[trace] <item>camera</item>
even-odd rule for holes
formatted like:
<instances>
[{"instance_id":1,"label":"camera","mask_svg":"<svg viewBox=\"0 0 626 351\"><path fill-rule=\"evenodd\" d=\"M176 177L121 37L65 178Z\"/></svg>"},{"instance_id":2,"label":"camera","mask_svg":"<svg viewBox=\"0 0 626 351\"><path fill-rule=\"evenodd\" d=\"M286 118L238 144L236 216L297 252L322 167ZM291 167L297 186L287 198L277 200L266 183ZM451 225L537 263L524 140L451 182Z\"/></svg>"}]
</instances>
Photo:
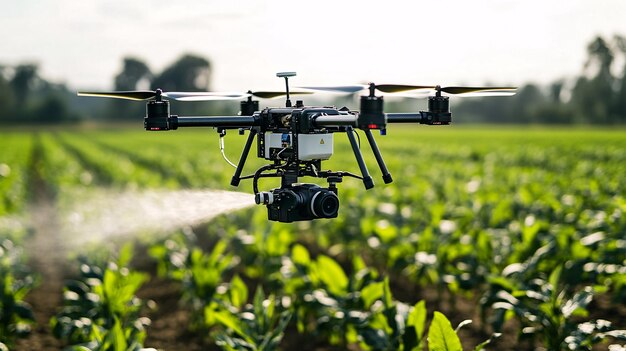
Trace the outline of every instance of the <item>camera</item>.
<instances>
[{"instance_id":1,"label":"camera","mask_svg":"<svg viewBox=\"0 0 626 351\"><path fill-rule=\"evenodd\" d=\"M339 207L339 200L336 193L336 188L332 189L324 188L314 184L298 184L287 188L279 188L266 192L261 192L256 194L255 199L256 203L266 205L268 209L268 219L281 222L290 222L317 219L320 218L337 218Z\"/></svg>"}]
</instances>

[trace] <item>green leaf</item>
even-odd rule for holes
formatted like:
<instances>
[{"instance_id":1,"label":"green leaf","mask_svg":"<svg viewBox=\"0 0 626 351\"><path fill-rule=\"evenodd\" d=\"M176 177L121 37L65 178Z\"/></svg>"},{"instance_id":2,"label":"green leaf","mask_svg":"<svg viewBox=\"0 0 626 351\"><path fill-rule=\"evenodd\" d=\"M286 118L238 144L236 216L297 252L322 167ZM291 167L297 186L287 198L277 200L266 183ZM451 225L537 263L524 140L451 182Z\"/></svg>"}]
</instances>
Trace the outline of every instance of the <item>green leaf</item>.
<instances>
[{"instance_id":1,"label":"green leaf","mask_svg":"<svg viewBox=\"0 0 626 351\"><path fill-rule=\"evenodd\" d=\"M457 334L459 330L467 325L471 324L472 322L472 320L470 319L466 319L459 323L460 324L456 327L455 331Z\"/></svg>"},{"instance_id":2,"label":"green leaf","mask_svg":"<svg viewBox=\"0 0 626 351\"><path fill-rule=\"evenodd\" d=\"M124 267L128 266L133 256L134 250L133 243L131 242L127 242L129 243L124 244L120 249L118 258L117 263L119 267Z\"/></svg>"},{"instance_id":3,"label":"green leaf","mask_svg":"<svg viewBox=\"0 0 626 351\"><path fill-rule=\"evenodd\" d=\"M117 351L120 350L127 350L127 343L125 335L120 322L117 318L115 318L113 328L108 331L104 341L104 345L111 345L113 350Z\"/></svg>"},{"instance_id":4,"label":"green leaf","mask_svg":"<svg viewBox=\"0 0 626 351\"><path fill-rule=\"evenodd\" d=\"M474 348L474 351L480 351L484 350L484 347L488 345L490 343L495 339L501 336L501 333L494 333L490 338L479 344Z\"/></svg>"},{"instance_id":5,"label":"green leaf","mask_svg":"<svg viewBox=\"0 0 626 351\"><path fill-rule=\"evenodd\" d=\"M571 299L567 300L561 308L561 312L565 318L569 318L571 316L576 313L581 313L586 316L586 308L588 304L592 301L594 293L592 287L586 287L583 291L576 293Z\"/></svg>"},{"instance_id":6,"label":"green leaf","mask_svg":"<svg viewBox=\"0 0 626 351\"><path fill-rule=\"evenodd\" d=\"M383 288L384 282L375 282L377 283L372 283L364 287L361 291L361 297L363 301L365 309L369 309L374 302L382 297L383 293Z\"/></svg>"},{"instance_id":7,"label":"green leaf","mask_svg":"<svg viewBox=\"0 0 626 351\"><path fill-rule=\"evenodd\" d=\"M415 331L417 341L417 345L418 349L421 349L421 345L423 341L424 329L425 329L427 313L424 300L421 300L414 306L408 317L407 326L413 326Z\"/></svg>"},{"instance_id":8,"label":"green leaf","mask_svg":"<svg viewBox=\"0 0 626 351\"><path fill-rule=\"evenodd\" d=\"M389 346L389 341L383 331L379 329L375 329L368 327L359 330L359 333L363 340L367 345L371 346L373 350L385 350L389 349L390 345Z\"/></svg>"},{"instance_id":9,"label":"green leaf","mask_svg":"<svg viewBox=\"0 0 626 351\"><path fill-rule=\"evenodd\" d=\"M293 246L292 251L292 259L295 264L298 264L304 266L308 266L310 263L310 256L308 250L303 246L299 244L297 244Z\"/></svg>"},{"instance_id":10,"label":"green leaf","mask_svg":"<svg viewBox=\"0 0 626 351\"><path fill-rule=\"evenodd\" d=\"M225 327L231 330L246 340L246 342L253 344L254 342L249 335L246 334L242 328L242 324L239 319L238 319L229 312L225 310L217 311L213 315L217 321Z\"/></svg>"},{"instance_id":11,"label":"green leaf","mask_svg":"<svg viewBox=\"0 0 626 351\"><path fill-rule=\"evenodd\" d=\"M240 308L247 302L248 298L248 290L246 285L241 278L236 274L231 281L229 290L230 298L232 305L238 308Z\"/></svg>"},{"instance_id":12,"label":"green leaf","mask_svg":"<svg viewBox=\"0 0 626 351\"><path fill-rule=\"evenodd\" d=\"M393 297L390 290L389 281L388 277L385 277L383 287L383 302L386 310L387 309L391 309L393 306Z\"/></svg>"},{"instance_id":13,"label":"green leaf","mask_svg":"<svg viewBox=\"0 0 626 351\"><path fill-rule=\"evenodd\" d=\"M322 282L324 282L328 288L328 291L336 295L342 295L346 293L348 284L348 279L342 268L336 261L329 257L324 255L320 255L317 260L318 273Z\"/></svg>"},{"instance_id":14,"label":"green leaf","mask_svg":"<svg viewBox=\"0 0 626 351\"><path fill-rule=\"evenodd\" d=\"M562 266L558 266L557 268L553 270L549 277L549 282L552 287L552 296L554 297L558 295L558 292L557 294L561 274L562 270Z\"/></svg>"},{"instance_id":15,"label":"green leaf","mask_svg":"<svg viewBox=\"0 0 626 351\"><path fill-rule=\"evenodd\" d=\"M434 317L431 323L428 334L428 345L430 351L462 351L462 346L459 338L452 327L450 321L441 313L435 310Z\"/></svg>"}]
</instances>

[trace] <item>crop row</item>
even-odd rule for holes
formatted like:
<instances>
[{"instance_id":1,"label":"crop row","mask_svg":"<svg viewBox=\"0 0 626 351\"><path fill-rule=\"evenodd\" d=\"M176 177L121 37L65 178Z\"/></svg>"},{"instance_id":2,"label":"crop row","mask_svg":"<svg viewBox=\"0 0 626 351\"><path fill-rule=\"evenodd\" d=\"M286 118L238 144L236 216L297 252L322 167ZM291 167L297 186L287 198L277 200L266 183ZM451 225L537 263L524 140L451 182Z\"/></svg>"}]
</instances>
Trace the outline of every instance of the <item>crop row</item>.
<instances>
[{"instance_id":1,"label":"crop row","mask_svg":"<svg viewBox=\"0 0 626 351\"><path fill-rule=\"evenodd\" d=\"M159 274L180 282L183 290L182 299L193 313L191 328L202 334L211 331L211 339L227 350L259 349L272 350L278 347L284 330L299 334L299 340L318 343L322 340L343 349L355 347L376 350L420 350L427 345L430 350L462 350L460 340L444 315L434 312L427 340L424 333L427 316L424 300L413 304L395 300L389 283L375 268L368 266L360 256L354 256L345 270L335 259L322 253L314 257L303 245L281 238L281 233L270 233L264 238L268 244L278 239L284 246L281 250L240 234L220 240L206 253L189 241L193 236L177 236L152 247L150 251L159 264ZM520 279L513 287L509 281L530 272L540 262L542 253L538 253L532 262L523 262L524 267L506 277L493 278L492 289L484 295L480 302L484 312L481 323L486 333L493 333L489 340L476 346L475 350L481 349L500 335L505 321L515 317L524 328L524 336L531 345L539 342L550 349L585 350L608 338L626 340L626 331L614 329L608 320L585 319L593 296L604 288L596 286L568 286L563 278L566 267L557 269L546 278ZM247 285L257 285L257 291L251 303ZM261 286L272 292L265 302ZM456 330L468 324L472 320L464 320Z\"/></svg>"},{"instance_id":2,"label":"crop row","mask_svg":"<svg viewBox=\"0 0 626 351\"><path fill-rule=\"evenodd\" d=\"M215 342L225 350L277 350L286 331L299 335L300 339L325 342L343 348L358 344L362 349L385 350L418 350L427 346L429 350L461 350L461 342L455 331L470 322L465 321L455 330L448 319L439 312L435 312L426 338L427 311L423 300L413 306L394 300L389 283L357 257L353 263L354 274L349 274L331 257L322 254L313 259L305 246L295 244L287 255L273 257L281 261L274 264L275 271L265 271L268 275L258 281L254 297L249 296L249 288L239 275L246 273L238 269L243 259L229 250L231 243L221 240L207 253L191 244L181 235L154 246L149 250L159 265L159 274L180 282L183 288L182 299L193 312L192 328L201 333L210 332L210 342ZM490 340L476 346L475 350L481 350ZM264 288L272 292L267 296L263 293Z\"/></svg>"},{"instance_id":3,"label":"crop row","mask_svg":"<svg viewBox=\"0 0 626 351\"><path fill-rule=\"evenodd\" d=\"M626 139L620 131L545 131L409 129L388 130L391 137L377 138L395 182L366 192L359 181L346 178L339 189L341 207L338 219L294 224L268 223L262 207L218 218L209 228L210 236L225 239L233 260L239 260L238 268L228 267L228 278L256 282L271 296L297 300L282 284L284 263L295 260L293 250L301 244L316 254L310 259L317 268L319 257L335 258L342 266L349 282L359 271L353 262L362 256L363 266L379 275L369 283L380 286L388 276L392 285L436 289L440 302L454 305L458 296L467 296L480 302L480 326L497 333L509 319L517 319L524 337L538 339L548 348L569 347L569 342L590 343L586 337L619 336L617 332L608 333L606 322L590 321L580 324L581 316L597 293L610 297L613 305L623 304L626 298L626 244L623 238L626 226ZM43 153L40 172L61 199L72 200L66 193L71 187L100 185L130 188L227 187L232 169L220 157L216 135L205 131L183 131L168 133L151 133L120 131L43 134L37 139ZM337 135L333 159L324 163L325 168L359 172L345 137ZM227 156L236 161L244 138L228 134ZM365 335L356 330L349 339L338 331L342 342L365 342ZM381 178L373 158L367 157L368 166L376 180ZM299 320L296 307L289 307L291 326ZM226 291L232 287L220 278L214 283ZM251 158L246 170L253 170L262 162ZM188 244L187 250L202 258L204 254ZM322 281L316 290L333 293ZM412 307L417 302L403 295L401 299ZM261 181L263 189L276 185L270 181ZM241 305L237 317L249 316ZM315 280L311 271L300 279ZM201 311L197 325L206 325ZM216 299L233 304L218 294ZM335 340L331 332L324 339Z\"/></svg>"},{"instance_id":4,"label":"crop row","mask_svg":"<svg viewBox=\"0 0 626 351\"><path fill-rule=\"evenodd\" d=\"M33 139L31 135L22 133L16 134L5 134L0 137L0 178L0 217L15 213L23 210L26 203L27 195L26 183L28 178L27 174L32 151Z\"/></svg>"}]
</instances>

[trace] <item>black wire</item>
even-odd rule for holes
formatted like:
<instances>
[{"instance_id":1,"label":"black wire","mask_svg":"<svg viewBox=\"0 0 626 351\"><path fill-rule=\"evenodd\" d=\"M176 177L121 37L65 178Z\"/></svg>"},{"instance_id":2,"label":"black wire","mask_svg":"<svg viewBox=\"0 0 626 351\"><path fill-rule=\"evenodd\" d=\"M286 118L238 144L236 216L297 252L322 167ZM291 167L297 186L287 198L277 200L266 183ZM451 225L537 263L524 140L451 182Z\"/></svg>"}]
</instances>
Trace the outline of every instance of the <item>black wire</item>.
<instances>
[{"instance_id":1,"label":"black wire","mask_svg":"<svg viewBox=\"0 0 626 351\"><path fill-rule=\"evenodd\" d=\"M358 147L360 150L361 145L360 147L361 141L360 136L357 130L355 128L354 133L355 134L356 134L358 141Z\"/></svg>"},{"instance_id":2,"label":"black wire","mask_svg":"<svg viewBox=\"0 0 626 351\"><path fill-rule=\"evenodd\" d=\"M253 190L255 195L259 193L258 188L258 180L261 175L261 173L267 170L274 169L272 168L277 167L274 165L267 165L260 167L255 173L253 179Z\"/></svg>"}]
</instances>

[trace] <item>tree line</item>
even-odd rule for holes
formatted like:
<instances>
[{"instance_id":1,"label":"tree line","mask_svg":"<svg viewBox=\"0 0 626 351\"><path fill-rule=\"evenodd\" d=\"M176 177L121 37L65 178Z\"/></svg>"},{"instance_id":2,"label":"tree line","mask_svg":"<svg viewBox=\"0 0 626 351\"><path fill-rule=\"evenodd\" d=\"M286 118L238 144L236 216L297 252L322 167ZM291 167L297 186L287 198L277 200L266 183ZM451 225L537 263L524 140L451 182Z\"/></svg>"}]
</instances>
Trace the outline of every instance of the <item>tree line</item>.
<instances>
[{"instance_id":1,"label":"tree line","mask_svg":"<svg viewBox=\"0 0 626 351\"><path fill-rule=\"evenodd\" d=\"M519 88L516 96L504 98L463 99L454 104L454 112L463 116L463 120L475 122L502 123L571 124L577 123L586 124L626 124L626 38L617 35L609 39L598 36L587 45L587 59L579 76L568 79L559 79L545 86L529 83Z\"/></svg>"},{"instance_id":2,"label":"tree line","mask_svg":"<svg viewBox=\"0 0 626 351\"><path fill-rule=\"evenodd\" d=\"M7 123L25 124L34 123L53 123L73 121L106 119L121 120L144 115L144 105L132 101L82 98L76 97L76 92L70 89L64 84L50 82L40 75L38 64L25 63L14 66L0 66L0 121ZM140 59L129 57L123 59L122 70L113 79L114 90L156 89L158 87L166 91L210 91L211 65L208 59L187 53L159 73L155 73ZM186 107L182 105L176 109L189 113L197 109L199 105L187 104Z\"/></svg>"},{"instance_id":3,"label":"tree line","mask_svg":"<svg viewBox=\"0 0 626 351\"><path fill-rule=\"evenodd\" d=\"M463 118L454 120L460 122L562 124L626 124L626 38L617 35L608 39L598 36L587 45L587 59L579 76L555 81L545 86L529 83L519 88L518 93L514 97L460 99L453 104L453 112ZM51 123L90 120L121 120L144 115L144 105L132 101L78 98L66 85L48 81L40 75L38 64L26 63L13 66L0 65L0 122L5 123ZM159 89L167 91L210 91L212 68L209 59L186 53L161 72L153 72L143 60L132 57L124 57L121 70L113 79L114 90ZM172 101L172 108L180 115L234 113L235 104L212 102L178 104ZM404 110L414 110L414 101L407 101L403 103L389 104L389 109Z\"/></svg>"}]
</instances>

